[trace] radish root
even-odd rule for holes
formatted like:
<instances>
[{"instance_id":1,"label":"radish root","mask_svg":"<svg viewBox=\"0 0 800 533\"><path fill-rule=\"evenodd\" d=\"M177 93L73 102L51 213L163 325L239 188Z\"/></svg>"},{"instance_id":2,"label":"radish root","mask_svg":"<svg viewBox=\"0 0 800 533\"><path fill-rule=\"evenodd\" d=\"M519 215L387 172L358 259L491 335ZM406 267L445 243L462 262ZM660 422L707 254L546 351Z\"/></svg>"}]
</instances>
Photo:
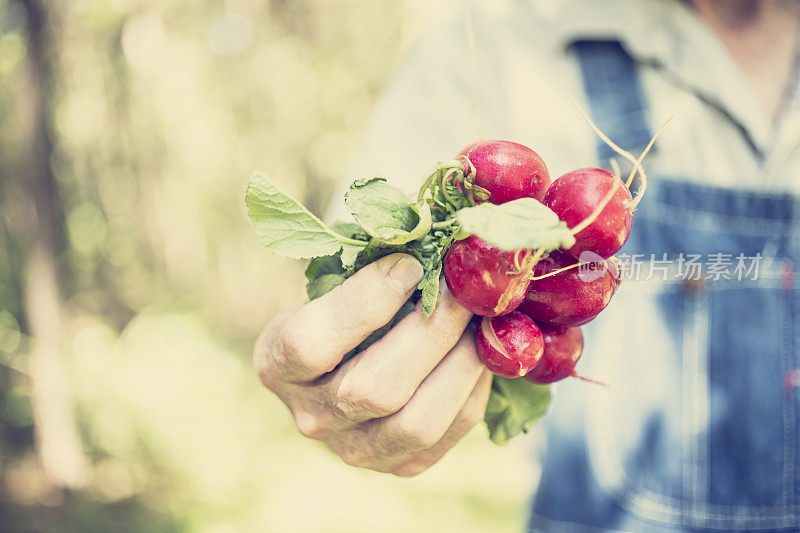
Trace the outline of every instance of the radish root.
<instances>
[{"instance_id":1,"label":"radish root","mask_svg":"<svg viewBox=\"0 0 800 533\"><path fill-rule=\"evenodd\" d=\"M573 372L572 377L582 380L582 381L590 383L614 390L620 390L620 388L616 386L607 384L607 383L597 380L583 376Z\"/></svg>"},{"instance_id":2,"label":"radish root","mask_svg":"<svg viewBox=\"0 0 800 533\"><path fill-rule=\"evenodd\" d=\"M612 168L612 173L621 179L621 170L619 165L616 160L617 159L611 159L610 161L610 165ZM628 186L626 182L626 187Z\"/></svg>"},{"instance_id":3,"label":"radish root","mask_svg":"<svg viewBox=\"0 0 800 533\"><path fill-rule=\"evenodd\" d=\"M562 272L572 269L580 267L589 263L590 262L581 261L576 263L550 272L539 276L528 277L527 280L534 281L554 276Z\"/></svg>"},{"instance_id":4,"label":"radish root","mask_svg":"<svg viewBox=\"0 0 800 533\"><path fill-rule=\"evenodd\" d=\"M624 183L626 187L630 187L637 172L641 178L641 184L631 205L633 212L641 200L646 190L647 184L647 177L642 162L645 156L649 152L657 138L672 118L671 115L653 136L639 158L635 158L630 152L621 148L608 137L592 120L574 99L573 103L596 135L614 151L630 162L633 166L627 179ZM598 218L619 187L619 183L615 184L594 212L572 230L573 235L584 229ZM615 173L621 182L618 166L614 166ZM612 160L612 167L617 163Z\"/></svg>"},{"instance_id":5,"label":"radish root","mask_svg":"<svg viewBox=\"0 0 800 533\"><path fill-rule=\"evenodd\" d=\"M644 168L641 163L647 153L649 152L657 138L673 117L669 116L666 120L653 136L646 147L637 160L637 163L634 169L632 169L625 186L629 186L632 183L635 169L638 168L641 176L641 184L637 192L632 205L632 210L635 210L641 200L642 199L647 187L647 177Z\"/></svg>"}]
</instances>

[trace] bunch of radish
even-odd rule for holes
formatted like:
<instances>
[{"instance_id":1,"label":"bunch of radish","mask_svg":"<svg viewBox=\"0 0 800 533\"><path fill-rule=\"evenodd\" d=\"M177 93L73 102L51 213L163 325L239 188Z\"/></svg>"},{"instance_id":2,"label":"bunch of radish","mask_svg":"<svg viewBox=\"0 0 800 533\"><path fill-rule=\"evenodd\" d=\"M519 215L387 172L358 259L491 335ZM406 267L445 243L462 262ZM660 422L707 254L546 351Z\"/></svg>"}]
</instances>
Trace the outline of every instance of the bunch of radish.
<instances>
[{"instance_id":1,"label":"bunch of radish","mask_svg":"<svg viewBox=\"0 0 800 533\"><path fill-rule=\"evenodd\" d=\"M467 175L474 174L474 184L489 193L485 201L500 204L526 197L541 201L564 221L574 234L574 243L566 249L548 251L524 249L512 251L498 249L476 235L454 242L444 261L444 275L450 291L461 305L482 318L476 332L477 347L482 360L493 373L508 378L524 377L535 383L551 383L576 374L575 367L582 353L583 339L579 326L591 321L608 305L619 283L614 263L608 260L624 245L630 233L635 202L629 190L615 174L598 168L583 168L569 172L552 182L544 162L536 152L519 144L506 141L488 141L471 145L461 153ZM579 275L588 251L597 262L588 275Z\"/></svg>"},{"instance_id":2,"label":"bunch of radish","mask_svg":"<svg viewBox=\"0 0 800 533\"><path fill-rule=\"evenodd\" d=\"M261 172L252 174L245 201L258 237L267 248L280 255L310 261L306 270L308 297L314 299L326 294L366 265L386 255L399 252L412 255L422 263L424 275L418 289L389 322L348 353L344 360L363 350L415 310L427 317L434 312L440 297L441 274L456 301L480 318L475 335L479 355L495 376L485 418L491 439L499 444L528 429L545 413L550 399L549 384L577 374L575 368L583 349L582 325L595 318L608 304L620 284L614 257L630 235L634 211L648 183L641 162L656 137L637 158L616 145L585 117L598 136L633 165L625 182L620 176L618 165L612 160L612 171L586 167L566 173L552 182L543 159L531 149L510 141L487 141L471 144L453 160L440 163L422 185L415 200L380 177L354 180L344 198L353 221L325 224ZM629 191L637 172L640 178L635 196Z\"/></svg>"}]
</instances>

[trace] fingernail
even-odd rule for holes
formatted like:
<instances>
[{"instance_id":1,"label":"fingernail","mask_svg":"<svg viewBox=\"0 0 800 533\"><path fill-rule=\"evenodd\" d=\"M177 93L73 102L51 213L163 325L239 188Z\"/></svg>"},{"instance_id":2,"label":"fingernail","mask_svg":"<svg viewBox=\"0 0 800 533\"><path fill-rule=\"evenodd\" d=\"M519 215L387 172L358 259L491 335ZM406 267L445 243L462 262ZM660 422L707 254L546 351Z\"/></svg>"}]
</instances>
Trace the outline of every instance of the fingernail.
<instances>
[{"instance_id":1,"label":"fingernail","mask_svg":"<svg viewBox=\"0 0 800 533\"><path fill-rule=\"evenodd\" d=\"M416 287L423 277L423 268L419 261L412 257L407 255L402 255L390 269L387 275L389 281L398 291L407 292Z\"/></svg>"}]
</instances>

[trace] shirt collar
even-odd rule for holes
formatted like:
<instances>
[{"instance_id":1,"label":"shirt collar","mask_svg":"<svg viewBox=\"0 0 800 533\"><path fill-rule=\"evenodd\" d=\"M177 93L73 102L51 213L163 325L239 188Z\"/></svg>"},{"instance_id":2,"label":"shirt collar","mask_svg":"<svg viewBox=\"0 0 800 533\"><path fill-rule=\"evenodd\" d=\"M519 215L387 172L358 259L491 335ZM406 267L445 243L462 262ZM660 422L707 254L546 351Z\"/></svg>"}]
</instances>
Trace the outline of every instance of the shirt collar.
<instances>
[{"instance_id":1,"label":"shirt collar","mask_svg":"<svg viewBox=\"0 0 800 533\"><path fill-rule=\"evenodd\" d=\"M554 45L563 50L578 40L617 40L636 61L652 65L674 84L693 93L722 112L739 125L752 144L761 154L765 154L774 136L774 128L770 119L759 105L737 65L721 43L683 0L565 0L548 13L553 17ZM657 122L663 117L651 117Z\"/></svg>"}]
</instances>

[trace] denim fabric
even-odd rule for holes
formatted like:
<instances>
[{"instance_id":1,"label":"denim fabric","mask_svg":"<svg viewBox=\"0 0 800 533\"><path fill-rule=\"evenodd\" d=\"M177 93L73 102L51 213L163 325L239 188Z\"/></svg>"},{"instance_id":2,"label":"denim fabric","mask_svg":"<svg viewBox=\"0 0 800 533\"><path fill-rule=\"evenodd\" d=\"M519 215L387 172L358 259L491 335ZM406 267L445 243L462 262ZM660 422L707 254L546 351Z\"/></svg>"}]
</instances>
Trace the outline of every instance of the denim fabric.
<instances>
[{"instance_id":1,"label":"denim fabric","mask_svg":"<svg viewBox=\"0 0 800 533\"><path fill-rule=\"evenodd\" d=\"M571 45L576 52L583 79L592 81L584 84L585 93L592 108L593 119L604 132L617 132L614 141L634 153L640 153L649 141L652 135L649 125L643 90L640 84L636 66L618 41L577 41ZM612 157L617 157L616 152L603 142L597 142L598 159L604 164ZM625 87L625 98L620 98L619 87Z\"/></svg>"},{"instance_id":2,"label":"denim fabric","mask_svg":"<svg viewBox=\"0 0 800 533\"><path fill-rule=\"evenodd\" d=\"M709 279L700 284L688 284L675 276L649 278L645 262L639 281L626 280L605 312L584 330L587 346L578 368L581 373L617 385L618 389L601 388L570 379L557 387L553 407L547 419L548 444L541 484L533 503L530 525L531 531L577 531L800 530L800 451L796 377L800 294L796 272L800 253L800 199L792 196L705 186L674 176L654 176L634 218L632 235L622 252L670 260L684 254L762 255L757 279ZM612 99L625 100L626 109L646 111L634 76L620 76L614 90L592 86L592 65L633 63L620 46L577 47L578 56L589 50L582 63L593 115L611 137L625 139L630 147L638 146L648 130L635 120L604 120Z\"/></svg>"}]
</instances>

